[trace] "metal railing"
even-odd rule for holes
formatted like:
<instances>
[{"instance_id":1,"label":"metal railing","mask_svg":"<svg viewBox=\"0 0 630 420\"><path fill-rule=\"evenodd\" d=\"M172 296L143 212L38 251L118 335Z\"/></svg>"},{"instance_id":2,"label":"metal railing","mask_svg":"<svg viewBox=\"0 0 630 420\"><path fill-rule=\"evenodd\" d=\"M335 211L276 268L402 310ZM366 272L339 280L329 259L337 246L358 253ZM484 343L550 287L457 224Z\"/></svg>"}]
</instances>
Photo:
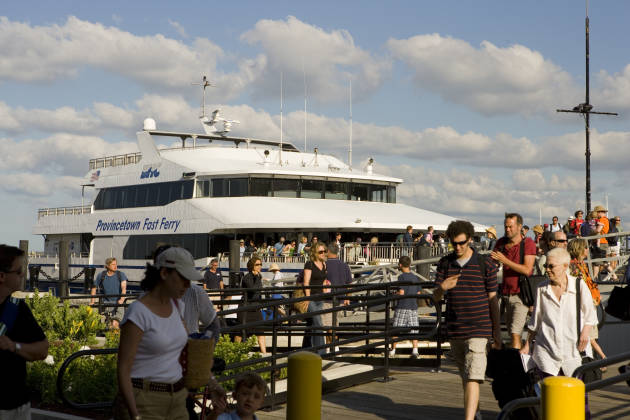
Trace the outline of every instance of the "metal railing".
<instances>
[{"instance_id":1,"label":"metal railing","mask_svg":"<svg viewBox=\"0 0 630 420\"><path fill-rule=\"evenodd\" d=\"M135 153L130 153L121 155L117 155L100 158L92 159L89 160L89 170L91 170L108 167L121 166L133 164L140 162L142 158L142 154L138 152L133 152Z\"/></svg>"},{"instance_id":2,"label":"metal railing","mask_svg":"<svg viewBox=\"0 0 630 420\"><path fill-rule=\"evenodd\" d=\"M630 351L612 356L607 356L607 358L595 361L582 365L575 370L572 376L579 378L583 372L594 369L598 369L618 363L623 362L630 361ZM497 417L497 420L506 420L510 418L511 413L518 409L522 408L539 407L541 399L540 397L529 397L511 401L505 405ZM630 379L630 368L625 373L617 375L585 384L585 392L595 391L620 382L626 381Z\"/></svg>"},{"instance_id":3,"label":"metal railing","mask_svg":"<svg viewBox=\"0 0 630 420\"><path fill-rule=\"evenodd\" d=\"M236 334L246 339L248 335L260 335L271 336L271 355L227 365L225 371L256 366L253 371L258 373L271 372L269 405L278 403L275 372L288 366L286 359L293 351L304 350L319 352L323 359L337 359L354 354L362 354L366 362L372 357L372 363L380 363L373 356L383 355L379 372L387 380L389 372L389 350L392 342L415 339L437 339L434 366L440 369L442 352L441 344L443 339L441 335L442 305L436 305L436 315L422 320L419 327L392 327L390 313L395 301L410 297L397 294L395 290L406 283L383 283L339 286L329 293L315 294L309 297L270 299L272 294L291 294L302 286L288 286L280 288L244 289L224 289L212 291L210 295L217 295L222 299L213 301L218 307L239 304L239 308L220 311L218 315L222 317L233 314L243 314L242 323L222 330L222 334ZM114 354L118 349L84 350L74 354L64 362L58 374L57 385L58 392L63 401L71 407L86 409L110 407L112 402L78 403L69 400L65 394L63 376L73 360L85 356ZM351 311L361 307L368 314L375 311L385 311L384 320L380 322L370 322L370 316L366 315L366 322L361 325L339 323L338 315L343 311ZM296 349L292 347L291 337L300 336L309 337L330 335L331 339L327 344ZM294 303L305 301L332 301L332 308L298 314L293 308ZM248 322L246 318L249 312L270 309L274 317L270 320ZM307 319L325 314L332 314L332 325L315 326L304 324ZM247 301L247 292L258 292L262 294L261 300ZM278 344L278 337L288 337L288 347L282 350ZM229 381L239 375L234 374L217 377L219 382ZM291 308L284 316L280 316L279 307ZM313 294L316 290L332 286L311 286ZM240 301L227 298L235 295L242 296ZM431 298L430 294L422 294L416 298ZM343 306L337 304L347 299L350 304ZM413 329L419 329L419 334L408 334ZM93 297L87 295L76 298L88 299ZM420 284L429 287L433 284Z\"/></svg>"},{"instance_id":4,"label":"metal railing","mask_svg":"<svg viewBox=\"0 0 630 420\"><path fill-rule=\"evenodd\" d=\"M74 215L91 214L91 206L89 205L87 206L59 207L57 208L44 208L38 209L38 219L47 216L70 215Z\"/></svg>"}]
</instances>

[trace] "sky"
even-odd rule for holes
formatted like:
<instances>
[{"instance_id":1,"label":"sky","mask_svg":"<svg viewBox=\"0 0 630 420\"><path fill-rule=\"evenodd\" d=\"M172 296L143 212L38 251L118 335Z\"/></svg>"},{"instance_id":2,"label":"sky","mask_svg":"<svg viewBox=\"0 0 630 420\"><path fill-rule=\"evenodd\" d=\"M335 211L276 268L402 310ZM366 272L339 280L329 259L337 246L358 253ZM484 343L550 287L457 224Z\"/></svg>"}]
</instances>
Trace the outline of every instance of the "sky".
<instances>
[{"instance_id":1,"label":"sky","mask_svg":"<svg viewBox=\"0 0 630 420\"><path fill-rule=\"evenodd\" d=\"M28 238L32 251L44 248L42 239L31 234L38 208L81 205L81 186L91 158L136 151L135 132L141 130L143 118L155 118L159 130L200 132L201 89L194 85L204 74L215 86L207 90L207 111L220 108L227 118L241 121L232 129L234 135L271 139L280 139L280 78L283 86L283 139L309 151L314 148L347 160L350 119L350 81L352 85L353 166L360 166L374 157L377 172L405 179L396 196L400 202L501 228L504 212L521 212L527 224L548 223L555 214L563 221L576 210L585 208L584 120L578 115L555 112L559 108L572 108L585 100L584 32L585 1L559 0L521 2L491 1L335 1L302 2L290 1L189 2L143 1L24 1L6 3L0 12L0 221L5 244ZM629 187L630 123L630 56L628 48L630 4L627 0L602 0L589 2L591 102L595 111L619 112L619 116L593 116L591 122L592 206L609 203L610 215L630 219ZM305 95L307 130L304 138L304 107Z\"/></svg>"}]
</instances>

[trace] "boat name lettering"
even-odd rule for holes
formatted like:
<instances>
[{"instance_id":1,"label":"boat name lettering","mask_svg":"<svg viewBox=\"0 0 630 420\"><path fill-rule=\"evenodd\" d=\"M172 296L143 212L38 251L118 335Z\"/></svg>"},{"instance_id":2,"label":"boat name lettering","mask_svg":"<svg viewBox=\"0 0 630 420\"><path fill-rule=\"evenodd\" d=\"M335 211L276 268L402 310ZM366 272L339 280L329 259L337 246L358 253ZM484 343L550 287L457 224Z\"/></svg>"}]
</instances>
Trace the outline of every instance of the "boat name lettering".
<instances>
[{"instance_id":1,"label":"boat name lettering","mask_svg":"<svg viewBox=\"0 0 630 420\"><path fill-rule=\"evenodd\" d=\"M95 230L100 232L111 231L132 231L130 230L138 231L140 230L145 231L168 231L177 232L177 231L182 220L171 220L164 217L155 219L149 218L145 218L143 222L139 220L131 221L127 220L119 221L114 220L106 221L99 219Z\"/></svg>"},{"instance_id":2,"label":"boat name lettering","mask_svg":"<svg viewBox=\"0 0 630 420\"><path fill-rule=\"evenodd\" d=\"M144 171L142 171L140 175L140 179L152 178L156 178L159 177L160 173L157 168L153 169L154 168L150 167Z\"/></svg>"}]
</instances>

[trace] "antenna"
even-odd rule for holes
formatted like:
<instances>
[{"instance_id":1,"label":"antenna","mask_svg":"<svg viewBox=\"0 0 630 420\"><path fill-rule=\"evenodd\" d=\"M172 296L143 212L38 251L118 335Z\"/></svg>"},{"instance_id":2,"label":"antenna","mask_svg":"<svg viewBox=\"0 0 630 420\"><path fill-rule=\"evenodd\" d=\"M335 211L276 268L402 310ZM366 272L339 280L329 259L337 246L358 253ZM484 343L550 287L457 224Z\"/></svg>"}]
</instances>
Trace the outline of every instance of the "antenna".
<instances>
[{"instance_id":1,"label":"antenna","mask_svg":"<svg viewBox=\"0 0 630 420\"><path fill-rule=\"evenodd\" d=\"M591 154L590 147L590 114L607 115L613 115L617 116L619 114L612 112L598 112L592 111L593 107L590 101L589 63L590 59L589 40L589 28L588 5L588 0L586 0L585 36L585 37L585 102L579 104L571 109L556 109L557 112L573 113L582 114L585 120L585 138L586 150L585 154L586 158L585 168L586 176L586 209L587 215L591 210L591 188L590 165L590 158Z\"/></svg>"},{"instance_id":2,"label":"antenna","mask_svg":"<svg viewBox=\"0 0 630 420\"><path fill-rule=\"evenodd\" d=\"M280 138L279 159L279 163L282 167L282 159L283 137L283 74L281 71L280 80Z\"/></svg>"},{"instance_id":3,"label":"antenna","mask_svg":"<svg viewBox=\"0 0 630 420\"><path fill-rule=\"evenodd\" d=\"M307 142L307 88L305 70L303 56L302 59L303 74L304 90L304 152L306 152Z\"/></svg>"},{"instance_id":4,"label":"antenna","mask_svg":"<svg viewBox=\"0 0 630 420\"><path fill-rule=\"evenodd\" d=\"M206 117L205 116L205 100L206 88L209 87L214 87L216 86L212 83L208 82L207 77L204 75L201 83L193 83L190 85L195 85L202 86L203 92L201 109L201 113L200 118Z\"/></svg>"},{"instance_id":5,"label":"antenna","mask_svg":"<svg viewBox=\"0 0 630 420\"><path fill-rule=\"evenodd\" d=\"M352 139L353 141L352 134L352 80L350 77L349 84L349 112L350 110L349 117L349 138L348 161L348 165L351 169L352 165Z\"/></svg>"}]
</instances>

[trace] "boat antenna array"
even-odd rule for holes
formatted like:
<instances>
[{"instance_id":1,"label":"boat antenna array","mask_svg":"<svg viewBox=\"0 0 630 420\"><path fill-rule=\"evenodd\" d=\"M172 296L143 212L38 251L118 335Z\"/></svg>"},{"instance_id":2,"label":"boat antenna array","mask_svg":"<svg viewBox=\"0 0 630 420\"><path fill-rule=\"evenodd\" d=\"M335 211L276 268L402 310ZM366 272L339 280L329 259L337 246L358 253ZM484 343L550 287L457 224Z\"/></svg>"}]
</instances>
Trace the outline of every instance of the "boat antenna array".
<instances>
[{"instance_id":1,"label":"boat antenna array","mask_svg":"<svg viewBox=\"0 0 630 420\"><path fill-rule=\"evenodd\" d=\"M585 204L587 215L591 210L591 188L590 165L590 158L591 154L590 147L590 114L609 115L617 116L619 114L612 112L600 112L592 111L593 106L590 102L590 91L589 73L590 59L589 34L588 0L586 0L585 36L585 37L585 102L579 104L571 109L557 109L556 112L573 113L580 114L584 117L585 123L585 139L586 149L585 153L586 161L585 165L586 179L586 200Z\"/></svg>"},{"instance_id":2,"label":"boat antenna array","mask_svg":"<svg viewBox=\"0 0 630 420\"><path fill-rule=\"evenodd\" d=\"M206 99L205 101L207 87L216 87L206 79L208 78L204 75L201 83L192 83L192 85L201 86L203 91L201 111L200 120L206 134L211 135L220 135L224 137L230 132L233 124L240 124L240 121L236 120L226 120L221 114L221 110L217 109L212 112L212 117L210 120L206 115L205 111ZM222 129L218 130L218 123L222 123Z\"/></svg>"},{"instance_id":3,"label":"boat antenna array","mask_svg":"<svg viewBox=\"0 0 630 420\"><path fill-rule=\"evenodd\" d=\"M208 81L206 76L204 75L201 83L192 83L192 85L202 86L203 92L201 108L201 113L200 118L206 117L205 112L205 100L206 88L209 87L215 87L215 84L212 83Z\"/></svg>"}]
</instances>

